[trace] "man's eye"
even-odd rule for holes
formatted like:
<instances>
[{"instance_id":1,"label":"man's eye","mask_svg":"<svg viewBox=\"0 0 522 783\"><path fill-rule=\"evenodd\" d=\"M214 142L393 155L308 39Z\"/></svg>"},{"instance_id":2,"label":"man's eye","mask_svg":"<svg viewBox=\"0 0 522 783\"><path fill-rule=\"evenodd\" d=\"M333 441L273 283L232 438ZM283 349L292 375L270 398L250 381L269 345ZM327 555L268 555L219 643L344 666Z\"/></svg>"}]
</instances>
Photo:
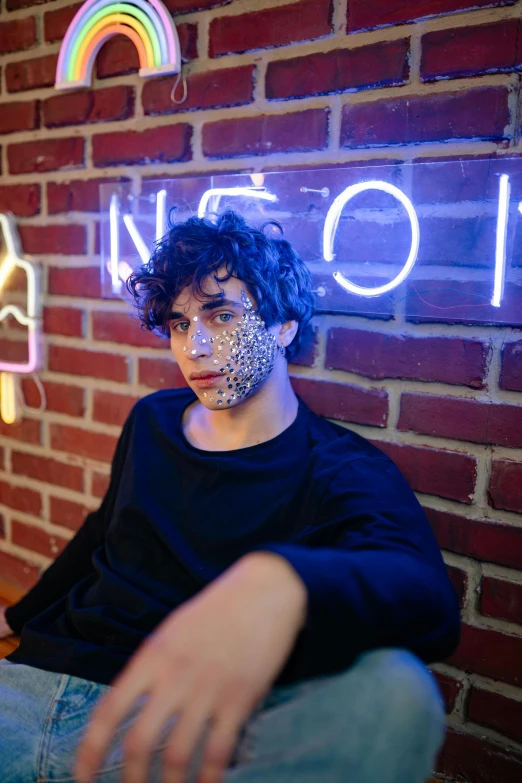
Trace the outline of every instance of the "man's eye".
<instances>
[{"instance_id":1,"label":"man's eye","mask_svg":"<svg viewBox=\"0 0 522 783\"><path fill-rule=\"evenodd\" d=\"M228 313L221 313L216 316L219 319L224 318L227 320L222 320L221 323L227 323L233 317L232 314Z\"/></svg>"},{"instance_id":2,"label":"man's eye","mask_svg":"<svg viewBox=\"0 0 522 783\"><path fill-rule=\"evenodd\" d=\"M189 323L187 322L179 322L171 327L173 331L183 332L187 331L189 327ZM180 327L188 327L186 328L178 328Z\"/></svg>"}]
</instances>

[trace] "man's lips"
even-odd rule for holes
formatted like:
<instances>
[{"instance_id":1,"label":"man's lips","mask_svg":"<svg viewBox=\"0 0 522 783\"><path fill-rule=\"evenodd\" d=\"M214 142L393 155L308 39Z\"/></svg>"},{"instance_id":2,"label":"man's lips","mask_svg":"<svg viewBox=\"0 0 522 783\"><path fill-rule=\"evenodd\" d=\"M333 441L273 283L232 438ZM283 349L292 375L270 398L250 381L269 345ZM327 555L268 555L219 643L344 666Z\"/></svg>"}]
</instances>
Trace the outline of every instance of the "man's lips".
<instances>
[{"instance_id":1,"label":"man's lips","mask_svg":"<svg viewBox=\"0 0 522 783\"><path fill-rule=\"evenodd\" d=\"M191 378L191 382L198 388L209 388L216 385L224 375L211 374L204 376L198 376Z\"/></svg>"}]
</instances>

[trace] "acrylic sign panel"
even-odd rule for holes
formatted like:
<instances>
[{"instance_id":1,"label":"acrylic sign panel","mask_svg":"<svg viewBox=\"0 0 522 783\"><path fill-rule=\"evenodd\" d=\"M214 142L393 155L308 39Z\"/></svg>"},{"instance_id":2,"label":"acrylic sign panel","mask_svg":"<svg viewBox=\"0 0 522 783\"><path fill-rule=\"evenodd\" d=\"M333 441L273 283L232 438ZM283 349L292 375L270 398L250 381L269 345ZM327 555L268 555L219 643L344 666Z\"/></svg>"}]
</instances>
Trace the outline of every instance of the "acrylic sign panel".
<instances>
[{"instance_id":1,"label":"acrylic sign panel","mask_svg":"<svg viewBox=\"0 0 522 783\"><path fill-rule=\"evenodd\" d=\"M233 208L255 227L275 220L313 273L317 312L352 314L387 320L397 317L412 322L435 321L452 323L522 325L522 158L406 163L234 175L221 174L144 182L138 194L129 183L100 185L102 210L102 286L105 297L127 296L124 281L132 268L146 262L157 238L165 232L168 215L175 223L200 214L212 220L226 208ZM278 236L278 229L269 225L267 230Z\"/></svg>"}]
</instances>

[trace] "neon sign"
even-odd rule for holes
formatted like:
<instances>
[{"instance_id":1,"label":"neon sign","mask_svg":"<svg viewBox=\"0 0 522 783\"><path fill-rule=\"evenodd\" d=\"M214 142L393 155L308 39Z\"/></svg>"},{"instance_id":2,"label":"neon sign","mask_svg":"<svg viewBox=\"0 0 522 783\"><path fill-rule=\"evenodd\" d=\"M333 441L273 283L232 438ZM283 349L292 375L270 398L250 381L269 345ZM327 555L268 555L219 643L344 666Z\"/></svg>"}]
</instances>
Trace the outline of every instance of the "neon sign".
<instances>
[{"instance_id":1,"label":"neon sign","mask_svg":"<svg viewBox=\"0 0 522 783\"><path fill-rule=\"evenodd\" d=\"M447 310L447 320L484 323L504 322L522 325L522 235L522 160L507 159L495 161L450 161L235 175L221 174L144 183L137 196L126 183L101 186L102 222L102 275L104 296L125 295L124 281L137 262L147 263L153 246L165 230L167 206L176 223L194 215L210 219L227 207L233 208L255 225L277 221L318 281L318 312L350 313L395 318L396 304L406 300L407 319L415 296L427 306L411 315L411 320L439 319Z\"/></svg>"},{"instance_id":2,"label":"neon sign","mask_svg":"<svg viewBox=\"0 0 522 783\"><path fill-rule=\"evenodd\" d=\"M181 56L178 35L172 18L161 0L126 0L120 3L109 0L87 0L79 9L70 24L61 47L57 66L55 88L59 90L70 90L91 85L93 66L99 50L108 39L122 33L133 42L138 53L140 65L139 76L146 78L181 72Z\"/></svg>"},{"instance_id":3,"label":"neon sign","mask_svg":"<svg viewBox=\"0 0 522 783\"><path fill-rule=\"evenodd\" d=\"M19 382L20 374L34 372L40 364L39 339L39 309L40 305L39 288L39 267L22 257L20 242L14 223L10 217L0 213L0 294L4 294L8 280L17 267L26 273L27 281L27 302L25 314L17 305L7 304L0 308L0 323L11 314L18 323L26 327L28 332L28 358L26 362L12 362L0 360L0 414L3 421L9 424L16 423L21 417L22 406L20 402L22 398Z\"/></svg>"}]
</instances>

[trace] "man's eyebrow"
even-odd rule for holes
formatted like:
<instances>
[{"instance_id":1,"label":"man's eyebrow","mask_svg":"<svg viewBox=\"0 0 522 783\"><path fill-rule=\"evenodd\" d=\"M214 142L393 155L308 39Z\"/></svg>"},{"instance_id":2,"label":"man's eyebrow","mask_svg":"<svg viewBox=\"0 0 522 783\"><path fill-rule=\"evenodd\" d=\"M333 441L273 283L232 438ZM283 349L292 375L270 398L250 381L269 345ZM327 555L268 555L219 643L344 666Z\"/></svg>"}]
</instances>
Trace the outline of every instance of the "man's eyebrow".
<instances>
[{"instance_id":1,"label":"man's eyebrow","mask_svg":"<svg viewBox=\"0 0 522 783\"><path fill-rule=\"evenodd\" d=\"M241 309L243 308L243 303L227 299L221 297L217 297L202 304L200 308L200 312L204 312L226 306L231 307L235 307ZM183 312L173 311L170 316L172 320L180 318L187 317Z\"/></svg>"}]
</instances>

